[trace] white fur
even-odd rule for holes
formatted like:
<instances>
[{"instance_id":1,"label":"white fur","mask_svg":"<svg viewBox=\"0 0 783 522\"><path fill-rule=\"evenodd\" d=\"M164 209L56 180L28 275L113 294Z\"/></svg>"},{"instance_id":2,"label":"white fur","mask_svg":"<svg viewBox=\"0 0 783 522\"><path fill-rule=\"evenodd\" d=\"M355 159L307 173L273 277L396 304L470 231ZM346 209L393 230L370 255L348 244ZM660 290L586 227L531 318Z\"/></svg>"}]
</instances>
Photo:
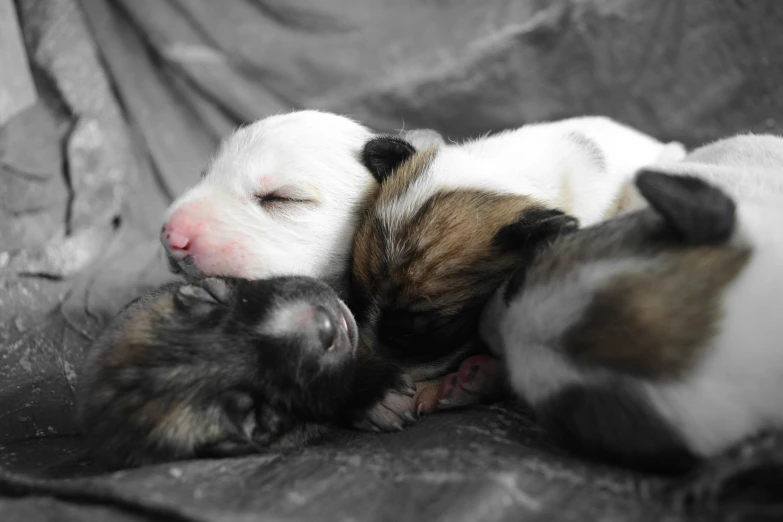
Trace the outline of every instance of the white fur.
<instances>
[{"instance_id":1,"label":"white fur","mask_svg":"<svg viewBox=\"0 0 783 522\"><path fill-rule=\"evenodd\" d=\"M695 150L683 160L672 162L670 157L664 157L660 163L651 168L673 175L690 175L702 178L719 187L732 197L742 201L763 199L776 194L783 194L783 174L781 170L783 163L783 150L780 137L769 135L758 135L746 134L716 141ZM632 186L635 195L633 208L639 208L647 204Z\"/></svg>"},{"instance_id":2,"label":"white fur","mask_svg":"<svg viewBox=\"0 0 783 522\"><path fill-rule=\"evenodd\" d=\"M752 247L752 257L739 276L729 286L724 296L724 315L718 332L705 349L706 354L695 371L677 382L634 381L657 410L682 437L691 450L698 455L712 456L764 429L783 428L783 342L783 279L779 276L783 263L783 191L778 189L783 177L783 139L766 137L756 140L744 136L719 142L696 151L681 164L660 165L657 169L668 173L696 175L717 183L736 199L737 205L737 227L732 242ZM489 302L482 317L481 335L496 353L505 357L512 386L522 396L534 403L544 400L570 384L599 381L608 372L590 371L576 367L557 352L558 337L579 319L595 288L608 277L645 270L649 263L658 262L653 259L629 259L578 264L563 278L544 286L525 289L506 307L502 299L503 287Z\"/></svg>"},{"instance_id":3,"label":"white fur","mask_svg":"<svg viewBox=\"0 0 783 522\"><path fill-rule=\"evenodd\" d=\"M314 309L312 303L305 301L277 301L270 315L270 319L266 321L262 331L266 335L274 337L284 338L300 332L307 329L313 321Z\"/></svg>"},{"instance_id":4,"label":"white fur","mask_svg":"<svg viewBox=\"0 0 783 522\"><path fill-rule=\"evenodd\" d=\"M628 183L638 169L672 157L679 159L686 153L680 144L665 145L642 133L605 117L579 117L556 122L532 124L513 130L459 144L443 146L439 150L431 166L402 196L379 209L379 215L391 230L399 227L399 223L410 217L435 193L452 189L480 189L500 193L526 195L558 208L578 218L584 227L606 218L624 185ZM593 141L604 158L596 158L592 150L573 137L575 132Z\"/></svg>"},{"instance_id":5,"label":"white fur","mask_svg":"<svg viewBox=\"0 0 783 522\"><path fill-rule=\"evenodd\" d=\"M718 333L709 346L708 355L696 372L683 382L645 387L655 406L680 430L695 453L707 456L720 452L747 436L768 428L783 428L783 320L783 281L779 275L783 263L783 197L774 202L740 204L738 210L740 229L739 236L753 244L753 255L745 269L727 291L725 297L725 315Z\"/></svg>"},{"instance_id":6,"label":"white fur","mask_svg":"<svg viewBox=\"0 0 783 522\"><path fill-rule=\"evenodd\" d=\"M651 262L643 259L624 259L612 261L603 261L577 266L562 279L525 290L521 296L505 306L502 297L506 285L494 295L485 308L480 326L480 334L493 352L505 359L510 380L516 392L532 403L544 401L570 384L585 383L600 377L578 370L552 348L559 344L559 336L579 321L585 308L590 304L593 290L611 277L623 273L643 271Z\"/></svg>"},{"instance_id":7,"label":"white fur","mask_svg":"<svg viewBox=\"0 0 783 522\"><path fill-rule=\"evenodd\" d=\"M376 182L358 160L362 147L373 135L369 129L346 117L328 113L309 110L273 116L243 127L225 139L208 167L202 180L171 204L164 221L173 228L190 232L195 236L191 249L196 271L203 275L226 275L250 278L260 278L284 274L299 274L330 279L339 278L347 267L358 211ZM295 202L265 207L259 204L254 196L272 192L309 202ZM162 239L166 246L164 229Z\"/></svg>"}]
</instances>

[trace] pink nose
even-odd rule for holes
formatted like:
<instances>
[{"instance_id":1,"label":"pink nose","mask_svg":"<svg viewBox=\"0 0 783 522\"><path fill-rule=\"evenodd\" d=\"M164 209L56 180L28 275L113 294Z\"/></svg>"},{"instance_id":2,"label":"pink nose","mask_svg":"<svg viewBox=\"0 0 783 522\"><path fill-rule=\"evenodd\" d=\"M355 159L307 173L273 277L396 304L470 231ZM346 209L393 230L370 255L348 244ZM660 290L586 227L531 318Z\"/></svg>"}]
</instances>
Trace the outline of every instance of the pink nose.
<instances>
[{"instance_id":1,"label":"pink nose","mask_svg":"<svg viewBox=\"0 0 783 522\"><path fill-rule=\"evenodd\" d=\"M189 250L195 239L196 232L191 215L181 209L172 215L161 231L161 240L171 252L184 252Z\"/></svg>"},{"instance_id":2,"label":"pink nose","mask_svg":"<svg viewBox=\"0 0 783 522\"><path fill-rule=\"evenodd\" d=\"M175 229L165 233L165 238L168 243L169 247L173 250L178 250L185 251L189 248L190 241L189 237L183 233Z\"/></svg>"}]
</instances>

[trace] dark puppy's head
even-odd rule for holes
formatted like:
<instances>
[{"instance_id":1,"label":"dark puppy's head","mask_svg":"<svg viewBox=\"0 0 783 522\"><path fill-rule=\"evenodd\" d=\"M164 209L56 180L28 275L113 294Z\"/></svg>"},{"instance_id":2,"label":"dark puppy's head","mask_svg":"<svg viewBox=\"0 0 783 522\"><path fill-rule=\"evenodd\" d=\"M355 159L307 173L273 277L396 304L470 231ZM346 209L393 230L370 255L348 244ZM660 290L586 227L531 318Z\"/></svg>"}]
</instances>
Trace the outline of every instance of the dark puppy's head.
<instances>
[{"instance_id":1,"label":"dark puppy's head","mask_svg":"<svg viewBox=\"0 0 783 522\"><path fill-rule=\"evenodd\" d=\"M327 285L307 277L283 277L256 281L209 278L197 284L172 284L129 304L96 343L81 371L79 397L81 420L86 431L94 438L97 452L114 465L131 465L203 455L222 455L244 453L263 447L301 443L317 429L313 425L333 420L344 404L352 378L358 334L351 313Z\"/></svg>"},{"instance_id":2,"label":"dark puppy's head","mask_svg":"<svg viewBox=\"0 0 783 522\"><path fill-rule=\"evenodd\" d=\"M406 369L414 378L421 379L445 373L451 369L467 354L479 348L477 328L480 311L484 303L514 267L524 262L535 248L560 232L577 228L577 220L554 209L548 208L528 197L476 189L439 189L424 199L410 196L424 185L438 153L437 147L418 153L411 144L399 138L378 137L368 143L363 150L362 161L381 183L377 197L360 222L354 244L353 272L353 292L364 335L377 351Z\"/></svg>"}]
</instances>

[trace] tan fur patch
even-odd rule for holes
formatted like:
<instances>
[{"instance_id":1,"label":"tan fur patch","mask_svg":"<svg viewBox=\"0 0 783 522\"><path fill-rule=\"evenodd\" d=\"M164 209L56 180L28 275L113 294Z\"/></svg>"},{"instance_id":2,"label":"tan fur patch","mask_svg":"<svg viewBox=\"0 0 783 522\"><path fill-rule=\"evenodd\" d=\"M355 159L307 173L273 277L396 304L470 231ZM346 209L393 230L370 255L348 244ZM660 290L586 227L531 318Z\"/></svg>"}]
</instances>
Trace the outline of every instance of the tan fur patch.
<instances>
[{"instance_id":1,"label":"tan fur patch","mask_svg":"<svg viewBox=\"0 0 783 522\"><path fill-rule=\"evenodd\" d=\"M153 437L166 440L185 451L190 451L196 446L208 442L220 440L226 437L221 425L215 419L211 419L204 411L198 411L186 403L182 402L166 409L161 407L153 401L146 404L142 409L149 409L149 414L153 415L153 427L149 434Z\"/></svg>"},{"instance_id":2,"label":"tan fur patch","mask_svg":"<svg viewBox=\"0 0 783 522\"><path fill-rule=\"evenodd\" d=\"M385 202L398 197L405 193L413 182L428 168L435 156L437 149L433 148L416 154L403 163L378 189L373 200L364 213L355 233L353 258L354 274L365 288L370 288L373 273L377 273L377 268L383 264L383 249L379 248L380 242L378 236L383 234L373 212L376 208L380 208Z\"/></svg>"},{"instance_id":3,"label":"tan fur patch","mask_svg":"<svg viewBox=\"0 0 783 522\"><path fill-rule=\"evenodd\" d=\"M116 342L117 349L109 350L106 355L109 359L106 362L107 367L114 368L130 367L135 365L138 361L146 356L145 347L154 345L157 341L156 326L163 319L169 318L173 312L174 303L172 294L164 294L147 306L137 310L125 326L121 336Z\"/></svg>"},{"instance_id":4,"label":"tan fur patch","mask_svg":"<svg viewBox=\"0 0 783 522\"><path fill-rule=\"evenodd\" d=\"M417 309L436 309L445 314L457 313L470 301L486 297L497 285L518 260L518 256L495 245L495 237L502 228L515 222L527 210L544 208L534 200L524 196L497 194L476 190L456 190L438 193L431 197L421 209L397 230L386 231L378 218L369 217L362 225L358 235L354 261L355 274L366 293L387 300L380 305Z\"/></svg>"},{"instance_id":5,"label":"tan fur patch","mask_svg":"<svg viewBox=\"0 0 783 522\"><path fill-rule=\"evenodd\" d=\"M580 359L601 364L645 378L668 379L687 374L698 361L709 340L716 332L722 313L722 298L724 290L739 274L749 259L751 252L711 246L662 253L658 267L639 273L617 276L596 292L581 321L565 333L562 344L570 354Z\"/></svg>"},{"instance_id":6,"label":"tan fur patch","mask_svg":"<svg viewBox=\"0 0 783 522\"><path fill-rule=\"evenodd\" d=\"M425 150L418 152L412 156L396 169L395 171L381 186L378 197L377 204L380 204L391 199L396 198L408 191L412 183L428 169L435 157L438 149L434 146Z\"/></svg>"}]
</instances>

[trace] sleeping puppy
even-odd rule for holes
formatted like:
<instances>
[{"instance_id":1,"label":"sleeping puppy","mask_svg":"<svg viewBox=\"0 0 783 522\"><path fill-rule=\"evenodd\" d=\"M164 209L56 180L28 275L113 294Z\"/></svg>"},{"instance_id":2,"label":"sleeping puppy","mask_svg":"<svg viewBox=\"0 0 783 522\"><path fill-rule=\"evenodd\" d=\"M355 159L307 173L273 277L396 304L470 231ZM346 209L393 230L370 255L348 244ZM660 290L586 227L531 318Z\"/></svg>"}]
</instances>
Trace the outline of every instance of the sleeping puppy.
<instances>
[{"instance_id":1,"label":"sleeping puppy","mask_svg":"<svg viewBox=\"0 0 783 522\"><path fill-rule=\"evenodd\" d=\"M375 400L360 393L369 383L358 380L355 369L364 356L359 345L356 324L348 309L328 285L306 277L280 277L264 280L206 278L196 284L172 283L143 296L126 306L95 343L80 370L77 394L81 423L93 441L94 453L113 467L138 465L197 456L224 456L300 445L324 433L330 425L352 421Z\"/></svg>"},{"instance_id":2,"label":"sleeping puppy","mask_svg":"<svg viewBox=\"0 0 783 522\"><path fill-rule=\"evenodd\" d=\"M665 145L636 131L605 118L595 117L532 125L458 145L429 141L421 151L398 137L376 137L364 147L362 160L382 184L373 202L360 221L355 240L353 258L353 294L362 335L376 351L396 365L388 372L403 371L417 381L433 378L454 370L465 357L481 348L476 329L484 303L514 268L525 259L531 242L559 231L575 228L578 220L591 225L625 210L624 189L636 168L664 159L679 158L685 151L679 144Z\"/></svg>"},{"instance_id":3,"label":"sleeping puppy","mask_svg":"<svg viewBox=\"0 0 783 522\"><path fill-rule=\"evenodd\" d=\"M774 189L783 177L783 138L745 136L719 142L693 152L682 165L667 165L641 171L634 184L647 206L596 226L549 238L548 247L540 240L538 251L529 263L523 264L496 293L482 314L481 337L505 363L510 385L534 410L551 433L583 454L642 469L665 472L687 470L704 459L719 455L749 437L765 431L783 428L783 358L780 354L783 323L779 320L783 286L778 272L783 264L783 192ZM699 165L690 176L685 165Z\"/></svg>"},{"instance_id":4,"label":"sleeping puppy","mask_svg":"<svg viewBox=\"0 0 783 522\"><path fill-rule=\"evenodd\" d=\"M166 214L160 235L173 271L182 271L191 276L228 276L257 279L280 275L294 274L322 278L342 291L358 215L377 183L359 160L360 150L374 135L369 129L344 116L311 110L306 110L268 117L239 129L224 140L204 172L201 181L173 202Z\"/></svg>"},{"instance_id":5,"label":"sleeping puppy","mask_svg":"<svg viewBox=\"0 0 783 522\"><path fill-rule=\"evenodd\" d=\"M347 289L346 276L358 217L378 184L360 161L361 147L375 135L371 130L345 116L313 110L304 110L269 117L243 127L224 139L198 183L174 201L167 210L160 236L173 272L183 272L190 279L209 276L226 276L254 279L293 274L323 278L344 297ZM423 145L443 142L443 138L433 129L416 129L402 132L401 137Z\"/></svg>"}]
</instances>

